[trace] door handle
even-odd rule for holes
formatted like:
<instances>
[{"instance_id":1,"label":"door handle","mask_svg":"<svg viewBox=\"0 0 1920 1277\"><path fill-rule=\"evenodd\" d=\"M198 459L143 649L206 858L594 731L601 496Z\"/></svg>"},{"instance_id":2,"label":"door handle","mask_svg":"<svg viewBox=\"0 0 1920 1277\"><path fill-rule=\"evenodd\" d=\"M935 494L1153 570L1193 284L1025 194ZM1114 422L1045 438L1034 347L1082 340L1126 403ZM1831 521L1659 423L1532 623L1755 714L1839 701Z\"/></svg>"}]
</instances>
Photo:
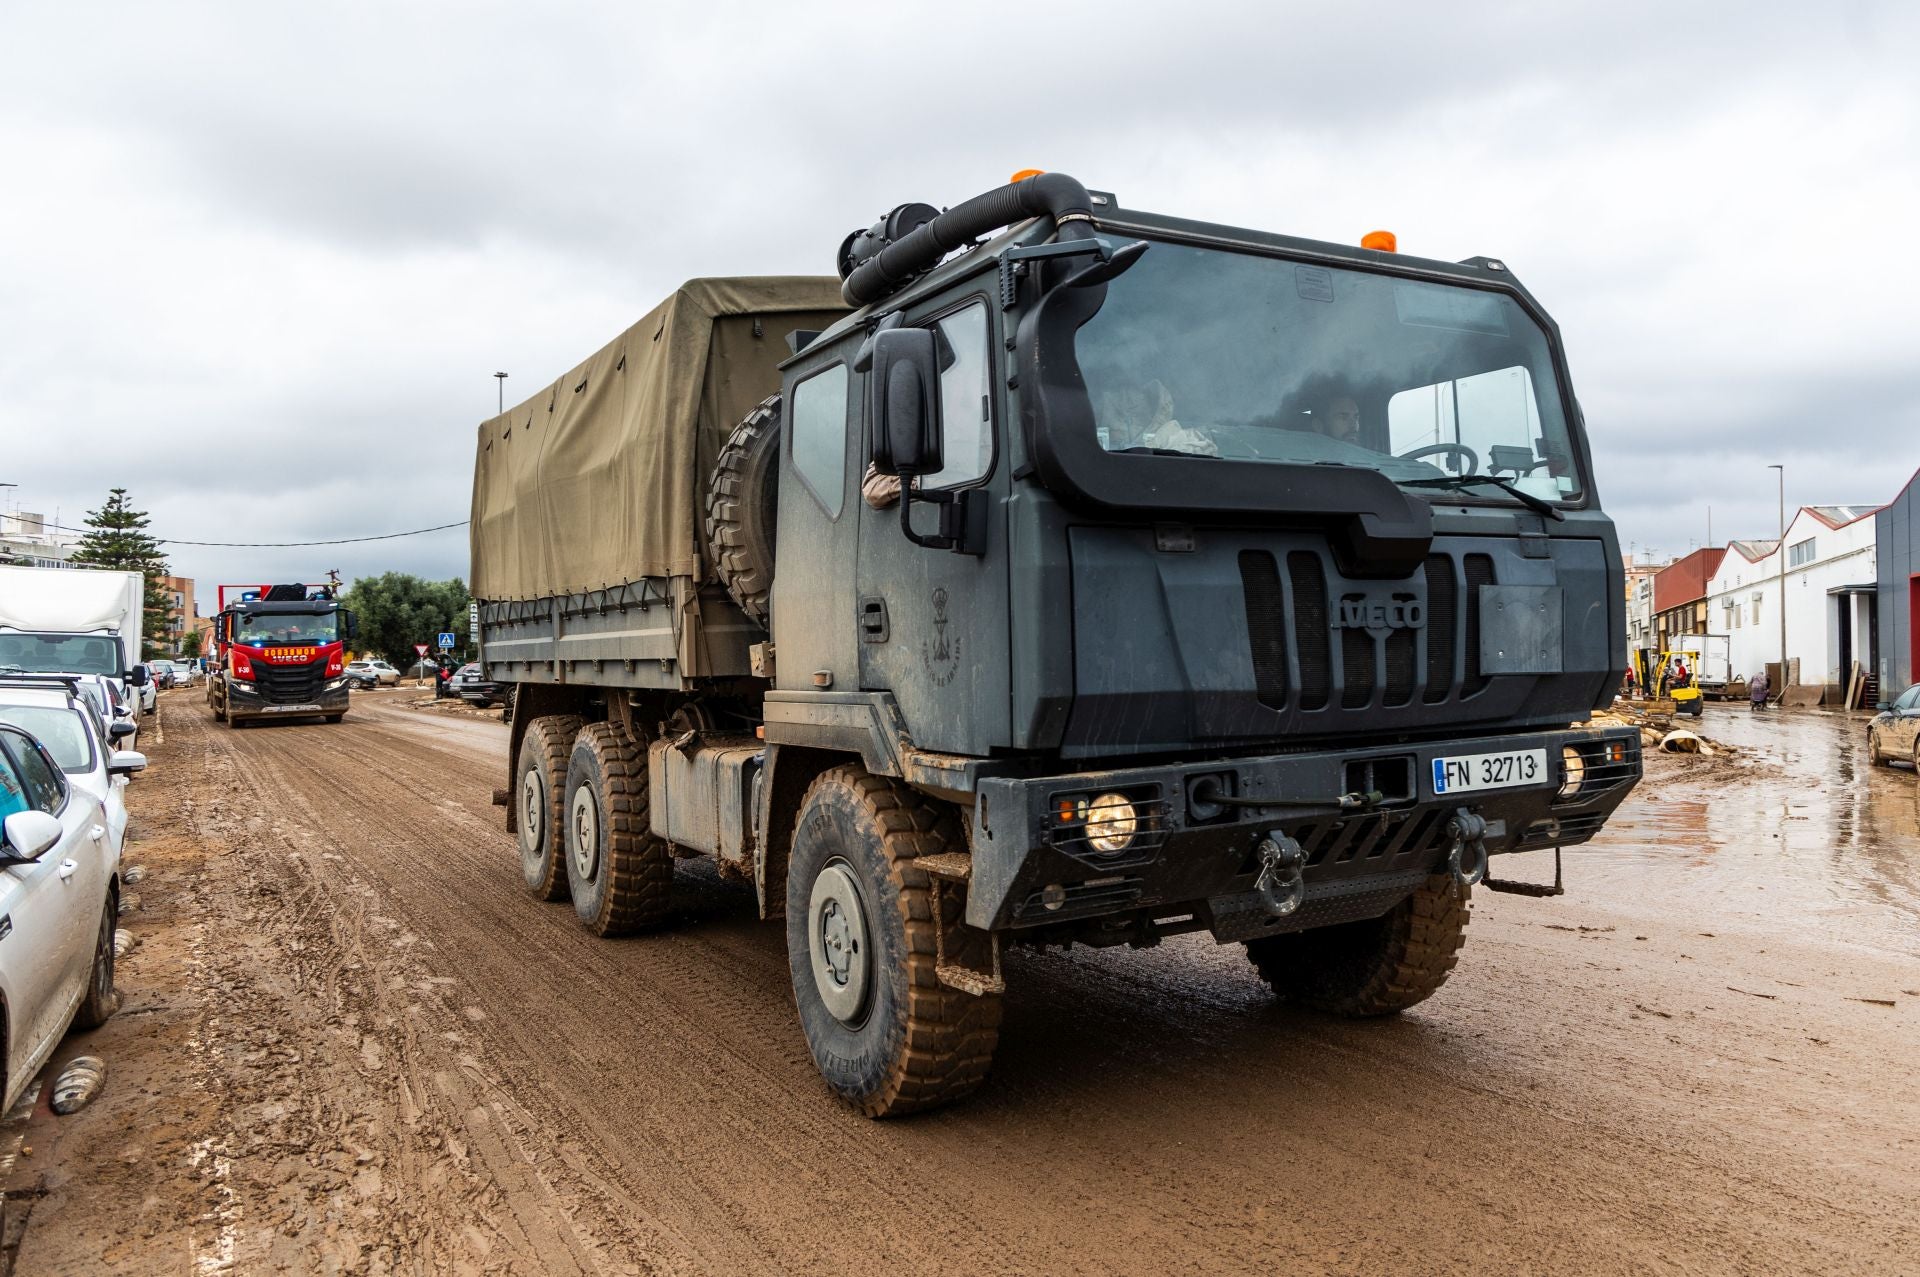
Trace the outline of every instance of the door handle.
<instances>
[{"instance_id":1,"label":"door handle","mask_svg":"<svg viewBox=\"0 0 1920 1277\"><path fill-rule=\"evenodd\" d=\"M96 824L90 828L90 836L94 841L98 841L106 835L107 831L104 826Z\"/></svg>"},{"instance_id":2,"label":"door handle","mask_svg":"<svg viewBox=\"0 0 1920 1277\"><path fill-rule=\"evenodd\" d=\"M62 860L58 870L58 877L62 880L70 879L77 870L78 866L76 861L71 859Z\"/></svg>"}]
</instances>

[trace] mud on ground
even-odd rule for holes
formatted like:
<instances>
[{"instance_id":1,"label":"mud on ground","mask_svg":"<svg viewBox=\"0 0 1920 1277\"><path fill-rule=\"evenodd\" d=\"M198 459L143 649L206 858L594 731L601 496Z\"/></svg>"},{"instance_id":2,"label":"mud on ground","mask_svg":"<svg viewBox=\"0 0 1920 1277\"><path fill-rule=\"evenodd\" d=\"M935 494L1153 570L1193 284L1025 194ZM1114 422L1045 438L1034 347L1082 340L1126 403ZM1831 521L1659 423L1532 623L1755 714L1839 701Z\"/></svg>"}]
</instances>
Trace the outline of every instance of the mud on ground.
<instances>
[{"instance_id":1,"label":"mud on ground","mask_svg":"<svg viewBox=\"0 0 1920 1277\"><path fill-rule=\"evenodd\" d=\"M419 714L386 693L357 698L345 723L227 730L190 693L164 696L151 771L134 786L139 946L122 964L122 1013L61 1050L104 1054L113 1069L101 1099L76 1117L36 1120L26 1166L45 1191L33 1200L19 1272L790 1272L827 1270L1065 1272L1886 1272L1914 1270L1920 1229L1920 959L1920 793L1911 771L1866 768L1854 724L1814 713L1750 721L1710 708L1702 733L1739 746L1740 766L1650 756L1650 782L1595 845L1566 855L1569 896L1546 902L1479 893L1460 969L1436 998L1394 1021L1344 1024L1274 1005L1236 949L1189 936L1144 952L1014 954L1002 1050L985 1090L969 1105L909 1122L867 1123L826 1097L793 1020L781 929L753 920L751 893L683 863L677 924L658 936L604 943L521 893L512 844L488 795L502 781L505 732L494 714ZM1503 876L1550 877L1550 855L1497 861Z\"/></svg>"}]
</instances>

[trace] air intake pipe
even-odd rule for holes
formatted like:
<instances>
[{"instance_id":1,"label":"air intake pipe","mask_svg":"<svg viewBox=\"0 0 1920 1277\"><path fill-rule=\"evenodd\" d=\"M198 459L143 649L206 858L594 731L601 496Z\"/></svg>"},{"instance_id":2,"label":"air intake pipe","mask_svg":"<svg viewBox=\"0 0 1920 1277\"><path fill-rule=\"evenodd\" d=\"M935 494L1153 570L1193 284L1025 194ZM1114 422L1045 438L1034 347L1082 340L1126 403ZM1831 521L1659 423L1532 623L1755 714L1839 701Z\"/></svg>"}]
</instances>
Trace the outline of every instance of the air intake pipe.
<instances>
[{"instance_id":1,"label":"air intake pipe","mask_svg":"<svg viewBox=\"0 0 1920 1277\"><path fill-rule=\"evenodd\" d=\"M856 307L878 301L936 266L947 254L984 235L1030 217L1051 215L1064 240L1092 237L1090 196L1078 180L1061 173L1045 173L981 194L927 220L891 215L872 231L856 232L844 242L840 261L845 302ZM885 227L905 221L918 223L899 239L887 242ZM926 206L902 206L902 210L918 210Z\"/></svg>"}]
</instances>

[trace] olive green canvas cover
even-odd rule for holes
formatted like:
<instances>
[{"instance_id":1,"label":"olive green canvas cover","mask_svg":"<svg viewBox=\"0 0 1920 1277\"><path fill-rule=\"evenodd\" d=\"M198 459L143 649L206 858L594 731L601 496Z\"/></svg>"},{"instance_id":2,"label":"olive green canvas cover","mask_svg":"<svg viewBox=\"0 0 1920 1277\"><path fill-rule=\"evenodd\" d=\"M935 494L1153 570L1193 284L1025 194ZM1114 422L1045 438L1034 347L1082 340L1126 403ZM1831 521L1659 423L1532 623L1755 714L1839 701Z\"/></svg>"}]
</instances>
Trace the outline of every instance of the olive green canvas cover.
<instances>
[{"instance_id":1,"label":"olive green canvas cover","mask_svg":"<svg viewBox=\"0 0 1920 1277\"><path fill-rule=\"evenodd\" d=\"M836 278L791 276L691 280L600 351L528 400L481 424L477 444L470 528L472 590L486 601L520 600L620 586L646 577L706 577L701 525L707 479L728 433L763 399L780 389L778 366L789 354L786 336L794 330L823 330L847 313Z\"/></svg>"}]
</instances>

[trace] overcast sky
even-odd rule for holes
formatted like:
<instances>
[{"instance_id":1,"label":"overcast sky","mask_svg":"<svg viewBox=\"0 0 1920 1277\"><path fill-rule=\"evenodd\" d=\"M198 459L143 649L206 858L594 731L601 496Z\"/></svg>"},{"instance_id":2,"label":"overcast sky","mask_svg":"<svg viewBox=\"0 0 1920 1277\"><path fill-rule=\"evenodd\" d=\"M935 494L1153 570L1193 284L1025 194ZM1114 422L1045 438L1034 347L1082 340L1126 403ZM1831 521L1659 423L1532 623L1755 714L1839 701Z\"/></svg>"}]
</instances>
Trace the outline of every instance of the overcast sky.
<instances>
[{"instance_id":1,"label":"overcast sky","mask_svg":"<svg viewBox=\"0 0 1920 1277\"><path fill-rule=\"evenodd\" d=\"M952 205L1029 166L1066 171L1136 207L1344 242L1386 226L1410 254L1506 260L1560 322L1592 436L1600 491L1627 544L1679 554L1712 536L1769 536L1775 525L1774 461L1788 464L1788 503L1885 502L1920 465L1920 31L1916 4L1546 5L1055 4L934 6L677 4L666 18L637 3L9 4L0 13L0 481L5 502L73 523L118 483L152 514L155 534L183 540L288 541L370 535L466 518L475 423L495 410L494 370L509 370L508 401L534 393L693 275L829 272L841 236L903 200ZM326 568L467 576L464 530L369 545L254 551L168 547L176 570L202 580L319 579Z\"/></svg>"}]
</instances>

